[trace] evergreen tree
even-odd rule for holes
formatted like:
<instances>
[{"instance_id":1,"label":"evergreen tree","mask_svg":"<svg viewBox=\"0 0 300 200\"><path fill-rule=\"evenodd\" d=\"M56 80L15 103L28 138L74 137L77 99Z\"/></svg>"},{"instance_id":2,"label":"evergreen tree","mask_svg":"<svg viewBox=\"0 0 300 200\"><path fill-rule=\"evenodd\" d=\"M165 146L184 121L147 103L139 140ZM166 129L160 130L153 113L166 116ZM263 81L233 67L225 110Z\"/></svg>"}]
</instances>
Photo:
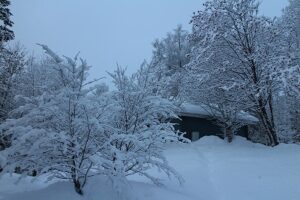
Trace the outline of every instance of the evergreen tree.
<instances>
[{"instance_id":1,"label":"evergreen tree","mask_svg":"<svg viewBox=\"0 0 300 200\"><path fill-rule=\"evenodd\" d=\"M10 28L12 27L13 23L10 18L12 15L9 8L8 7L10 4L10 0L0 0L0 21L2 21L2 23L0 25L0 44L4 44L3 43L8 41L14 39L14 34L12 30Z\"/></svg>"}]
</instances>

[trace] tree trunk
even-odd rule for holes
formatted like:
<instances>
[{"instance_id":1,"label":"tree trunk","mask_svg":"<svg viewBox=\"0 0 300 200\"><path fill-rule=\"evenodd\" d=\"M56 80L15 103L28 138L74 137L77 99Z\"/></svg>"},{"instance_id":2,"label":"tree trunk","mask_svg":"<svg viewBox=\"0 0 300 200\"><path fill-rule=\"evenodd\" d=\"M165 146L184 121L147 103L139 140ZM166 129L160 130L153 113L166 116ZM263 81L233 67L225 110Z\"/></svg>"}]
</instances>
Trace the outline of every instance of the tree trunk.
<instances>
[{"instance_id":1,"label":"tree trunk","mask_svg":"<svg viewBox=\"0 0 300 200\"><path fill-rule=\"evenodd\" d=\"M73 179L74 186L75 190L79 195L83 195L83 192L80 181L78 180Z\"/></svg>"},{"instance_id":2,"label":"tree trunk","mask_svg":"<svg viewBox=\"0 0 300 200\"><path fill-rule=\"evenodd\" d=\"M233 140L233 134L232 127L230 126L228 127L226 127L225 132L225 136L227 139L228 143L231 143Z\"/></svg>"},{"instance_id":3,"label":"tree trunk","mask_svg":"<svg viewBox=\"0 0 300 200\"><path fill-rule=\"evenodd\" d=\"M277 146L279 143L275 128L269 116L268 115L267 111L265 107L266 106L263 106L262 100L259 100L259 110L258 108L259 115L261 119L263 125L266 131L268 139L269 139L269 145L272 146Z\"/></svg>"},{"instance_id":4,"label":"tree trunk","mask_svg":"<svg viewBox=\"0 0 300 200\"><path fill-rule=\"evenodd\" d=\"M266 131L268 139L269 139L269 144L267 145L274 146L275 146L279 144L276 131L274 126L274 122L272 118L273 117L269 117L266 107L267 105L264 103L263 98L262 96L259 96L256 102L258 104L257 107L257 111L259 116ZM252 73L252 80L254 84L254 85L258 85L259 81L257 73L257 67L256 63L252 58L250 61L250 65ZM257 90L257 94L261 93L260 92L258 88ZM270 92L269 94L271 99L271 97L272 93ZM249 49L250 54L251 56L251 49ZM270 107L271 111L272 113L272 108ZM273 105L270 105L268 106L272 106Z\"/></svg>"},{"instance_id":5,"label":"tree trunk","mask_svg":"<svg viewBox=\"0 0 300 200\"><path fill-rule=\"evenodd\" d=\"M72 160L71 162L73 166L71 168L71 174L74 186L75 191L80 195L83 195L83 192L81 183L79 179L78 178L76 168L75 169L76 164L75 160L75 156L72 156ZM74 145L73 142L72 145Z\"/></svg>"}]
</instances>

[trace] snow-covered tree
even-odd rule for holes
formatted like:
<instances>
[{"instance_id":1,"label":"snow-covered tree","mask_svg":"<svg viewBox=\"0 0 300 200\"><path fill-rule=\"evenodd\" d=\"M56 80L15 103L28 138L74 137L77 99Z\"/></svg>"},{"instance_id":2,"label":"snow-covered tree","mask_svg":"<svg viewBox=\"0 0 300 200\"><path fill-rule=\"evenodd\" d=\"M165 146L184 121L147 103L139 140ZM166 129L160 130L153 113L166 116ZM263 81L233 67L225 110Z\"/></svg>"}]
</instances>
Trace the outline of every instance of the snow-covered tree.
<instances>
[{"instance_id":1,"label":"snow-covered tree","mask_svg":"<svg viewBox=\"0 0 300 200\"><path fill-rule=\"evenodd\" d=\"M274 76L274 80L277 82L276 91L273 95L274 97L274 118L277 131L281 140L285 142L299 142L300 129L299 125L300 113L300 101L299 103L300 95L300 57L299 50L300 39L299 37L300 31L299 27L300 11L299 1L291 0L289 5L284 10L283 14L276 23L277 31L280 39L274 42L274 45L281 51L277 51L277 56L284 59L280 62L274 63L275 67L280 68L281 74Z\"/></svg>"},{"instance_id":2,"label":"snow-covered tree","mask_svg":"<svg viewBox=\"0 0 300 200\"><path fill-rule=\"evenodd\" d=\"M286 55L282 54L281 48L275 45L279 38L278 33L273 21L265 17L258 15L259 3L255 0L212 0L204 3L204 10L200 11L192 17L193 31L190 38L195 44L191 54L192 58L190 63L191 73L204 75L209 78L218 78L225 88L237 87L236 94L238 97L241 93L240 103L246 104L245 108L252 110L256 113L260 120L271 145L278 145L278 137L274 122L273 109L273 96L275 85L277 81L274 77L280 76L280 67L285 64L288 59ZM220 83L215 86L220 88Z\"/></svg>"},{"instance_id":3,"label":"snow-covered tree","mask_svg":"<svg viewBox=\"0 0 300 200\"><path fill-rule=\"evenodd\" d=\"M282 26L285 26L288 35L294 39L294 43L290 45L293 45L298 48L300 47L300 2L297 0L289 0L289 4L284 10L282 18L283 18L282 21L283 22Z\"/></svg>"},{"instance_id":4,"label":"snow-covered tree","mask_svg":"<svg viewBox=\"0 0 300 200\"><path fill-rule=\"evenodd\" d=\"M15 46L10 48L3 49L0 53L0 122L6 119L6 118L8 114L14 106L14 97L16 92L15 90L17 86L17 81L20 74L24 68L25 64L25 54L23 49L18 45Z\"/></svg>"},{"instance_id":5,"label":"snow-covered tree","mask_svg":"<svg viewBox=\"0 0 300 200\"><path fill-rule=\"evenodd\" d=\"M59 71L52 67L53 63L53 59L47 57L43 57L39 60L32 55L29 58L26 63L26 65L18 77L16 81L19 84L16 88L16 93L20 96L31 98L32 97L36 97L41 95L45 92L52 92L61 88L62 86L60 80Z\"/></svg>"},{"instance_id":6,"label":"snow-covered tree","mask_svg":"<svg viewBox=\"0 0 300 200\"><path fill-rule=\"evenodd\" d=\"M3 48L0 52L0 124L7 118L10 111L16 107L16 102L14 98L19 94L16 89L19 85L18 80L23 69L25 64L25 56L24 52L20 46L17 45L11 48ZM9 138L5 137L0 137L0 150L2 150L9 145Z\"/></svg>"},{"instance_id":7,"label":"snow-covered tree","mask_svg":"<svg viewBox=\"0 0 300 200\"><path fill-rule=\"evenodd\" d=\"M3 43L8 41L14 39L14 34L10 27L12 27L13 23L10 18L12 14L11 13L8 7L10 4L10 0L0 0L0 22L1 20L0 29L0 47L1 47Z\"/></svg>"},{"instance_id":8,"label":"snow-covered tree","mask_svg":"<svg viewBox=\"0 0 300 200\"><path fill-rule=\"evenodd\" d=\"M182 92L183 100L187 102L199 105L209 113L213 121L220 127L224 134L224 138L226 138L228 142L232 142L234 136L237 132L245 123L241 118L242 111L245 109L245 104L241 103L242 97L236 95L236 90L239 90L233 86L231 88L227 88L219 82L220 79L216 77L210 77L208 80L204 81L204 77L197 77L190 74L184 81L184 86L182 86L186 89Z\"/></svg>"},{"instance_id":9,"label":"snow-covered tree","mask_svg":"<svg viewBox=\"0 0 300 200\"><path fill-rule=\"evenodd\" d=\"M161 184L160 179L152 176L147 172L151 168L156 168L165 173L169 176L174 175L181 183L182 180L175 170L170 167L163 153L166 145L170 142L177 143L175 142L186 141L175 131L172 123L170 123L170 119L178 117L175 113L176 107L169 101L153 94L153 87L150 77L149 68L141 68L139 72L130 77L126 76L124 69L118 68L115 72L110 74L113 79L116 89L111 94L109 105L110 110L109 123L113 130L110 144L106 147L110 149L104 158L109 163L105 165L109 172L114 172L113 177L123 177L134 174L138 174L147 177L156 184Z\"/></svg>"},{"instance_id":10,"label":"snow-covered tree","mask_svg":"<svg viewBox=\"0 0 300 200\"><path fill-rule=\"evenodd\" d=\"M25 57L23 49L21 49L19 45L14 46L16 47L10 48L5 46L5 43L13 39L14 39L14 32L10 28L12 27L13 23L11 19L12 14L8 7L10 4L10 0L0 0L0 125L4 119L5 120L10 110L13 109L14 104L13 100L15 92L13 92L16 81L16 77L20 72L25 64L24 57ZM3 139L0 138L0 150L4 149L7 144L7 138Z\"/></svg>"},{"instance_id":11,"label":"snow-covered tree","mask_svg":"<svg viewBox=\"0 0 300 200\"><path fill-rule=\"evenodd\" d=\"M9 137L11 142L11 146L1 153L5 154L7 159L2 165L4 172L13 172L16 167L20 168L20 172L28 174L35 169L38 175L45 173L49 174L49 178L53 177L70 180L74 185L76 192L82 194L88 177L99 174L102 168L101 163L101 159L97 159L105 141L103 132L104 132L103 124L98 119L102 113L99 113L100 109L94 107L95 105L88 95L92 90L89 86L89 82L86 80L89 67L83 59L78 60L77 56L73 59L66 57L63 59L54 53L46 46L42 45L47 54L51 57L52 61L48 63L47 67L52 68L57 72L57 80L61 87L51 90L47 90L39 96L23 97L24 105L19 107L12 112L9 119L4 122L1 126L1 136Z\"/></svg>"},{"instance_id":12,"label":"snow-covered tree","mask_svg":"<svg viewBox=\"0 0 300 200\"><path fill-rule=\"evenodd\" d=\"M13 23L11 19L12 14L8 7L10 4L10 0L0 0L0 123L7 115L7 114L12 107L12 93L13 83L15 79L16 74L20 72L25 63L24 60L24 52L19 45L14 46L16 47L10 48L5 46L5 43L10 40L14 39L14 33L10 28L12 27ZM0 142L0 146L2 146L1 141Z\"/></svg>"},{"instance_id":13,"label":"snow-covered tree","mask_svg":"<svg viewBox=\"0 0 300 200\"><path fill-rule=\"evenodd\" d=\"M32 65L26 71L25 81L27 77L36 78L34 84L28 84L33 88L16 97L20 106L11 112L8 119L0 125L0 138L9 138L10 146L0 153L6 158L0 164L3 169L3 173L14 172L17 167L19 173L27 174L34 171L37 175L46 174L51 178L65 179L72 182L77 193L83 194L83 189L89 177L99 175L110 177L115 185L119 185L125 181L127 176L134 174L140 174L150 179L156 184L161 184L160 179L152 176L147 172L151 168L156 168L164 172L169 176L174 176L182 183L182 179L175 170L170 167L163 153L166 144L187 141L174 128L169 119L178 118L175 113L176 107L169 101L153 94L153 86L149 78L148 68L143 68L132 77L126 77L125 70L119 69L110 74L114 79L116 90L109 93L107 85L90 85L95 81L87 81L87 75L89 67L86 62L77 56L73 59L68 57L61 58L52 51L45 45L41 45L49 57L40 70L38 66ZM54 80L45 79L45 84L40 79L45 69L51 71L51 76Z\"/></svg>"},{"instance_id":14,"label":"snow-covered tree","mask_svg":"<svg viewBox=\"0 0 300 200\"><path fill-rule=\"evenodd\" d=\"M182 29L182 26L179 25L173 32L167 34L165 38L161 39L157 39L153 44L153 54L152 59L149 65L154 76L157 87L157 93L167 98L175 98L179 95L181 86L181 80L185 73L184 66L190 61L188 56L191 50L191 46L187 38L188 32Z\"/></svg>"}]
</instances>

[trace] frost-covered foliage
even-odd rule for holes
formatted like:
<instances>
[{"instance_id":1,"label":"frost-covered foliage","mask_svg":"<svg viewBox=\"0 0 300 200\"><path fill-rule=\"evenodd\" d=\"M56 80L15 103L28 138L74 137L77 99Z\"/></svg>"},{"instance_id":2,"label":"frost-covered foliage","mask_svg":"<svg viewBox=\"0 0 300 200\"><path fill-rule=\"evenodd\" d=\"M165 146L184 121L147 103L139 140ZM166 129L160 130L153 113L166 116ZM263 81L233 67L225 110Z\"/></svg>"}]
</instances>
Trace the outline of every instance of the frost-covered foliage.
<instances>
[{"instance_id":1,"label":"frost-covered foliage","mask_svg":"<svg viewBox=\"0 0 300 200\"><path fill-rule=\"evenodd\" d=\"M0 29L0 46L3 43L8 41L14 39L14 34L12 30L10 28L12 27L13 23L10 18L12 14L10 11L11 10L7 7L10 5L10 0L0 0L0 22L1 20Z\"/></svg>"},{"instance_id":2,"label":"frost-covered foliage","mask_svg":"<svg viewBox=\"0 0 300 200\"><path fill-rule=\"evenodd\" d=\"M154 76L154 84L158 86L156 90L158 94L170 99L173 99L179 96L181 89L182 83L181 81L183 76L185 76L185 71L184 66L190 61L188 56L191 50L191 46L187 38L188 32L184 30L179 25L172 33L168 33L166 37L160 40L157 39L153 44L153 55L149 66Z\"/></svg>"},{"instance_id":3,"label":"frost-covered foliage","mask_svg":"<svg viewBox=\"0 0 300 200\"><path fill-rule=\"evenodd\" d=\"M163 154L166 145L171 142L176 143L181 141L185 141L174 129L173 124L168 121L172 118L178 118L175 113L176 107L169 101L153 94L153 87L150 80L150 75L147 68L141 68L139 72L130 77L126 76L124 69L118 68L115 72L110 74L117 89L111 93L109 105L111 109L109 118L110 120L109 124L112 128L113 134L109 146L106 147L111 150L105 156L105 160L110 163L106 165L110 172L114 172L113 176L125 176L137 174L147 177L156 184L161 185L159 177L154 177L147 173L150 168L156 168L170 176L175 176L181 183L182 180L175 170L171 168Z\"/></svg>"},{"instance_id":4,"label":"frost-covered foliage","mask_svg":"<svg viewBox=\"0 0 300 200\"><path fill-rule=\"evenodd\" d=\"M29 173L34 170L39 174L49 173L50 178L54 177L64 179L68 179L72 181L77 192L82 194L82 189L86 183L87 178L93 175L98 174L101 168L101 159L98 159L98 152L102 149L104 144L103 135L104 130L102 125L98 118L100 109L95 109L93 102L88 95L91 91L86 80L89 67L85 61L76 57L74 59L68 58L62 59L56 55L46 46L42 45L47 54L52 58L52 62L48 63L47 67L52 68L57 71L57 80L60 87L53 90L47 90L40 95L29 98L24 97L25 104L12 111L11 118L1 125L2 136L10 137L11 147L4 152L7 158L3 165L4 171L12 172L17 168L24 173Z\"/></svg>"},{"instance_id":5,"label":"frost-covered foliage","mask_svg":"<svg viewBox=\"0 0 300 200\"><path fill-rule=\"evenodd\" d=\"M62 87L60 80L59 71L53 67L53 59L49 57L45 57L41 60L37 60L33 55L27 61L27 63L22 72L18 78L19 85L16 89L19 96L28 97L28 98L35 97L41 95L45 92L49 92L57 90Z\"/></svg>"},{"instance_id":6,"label":"frost-covered foliage","mask_svg":"<svg viewBox=\"0 0 300 200\"><path fill-rule=\"evenodd\" d=\"M183 99L187 102L191 102L195 104L200 105L208 112L214 122L220 127L223 132L224 136L228 141L228 142L232 142L234 136L241 127L250 122L240 119L241 112L245 109L245 105L241 101L243 97L236 95L236 89L239 89L234 87L230 88L226 88L218 81L221 79L215 76L214 77L210 77L210 79L205 81L201 79L197 81L192 81L186 78L184 84L185 89L181 94ZM193 75L189 75L189 78Z\"/></svg>"},{"instance_id":7,"label":"frost-covered foliage","mask_svg":"<svg viewBox=\"0 0 300 200\"><path fill-rule=\"evenodd\" d=\"M8 112L12 109L14 105L13 100L13 91L15 84L16 79L16 75L21 71L25 63L24 60L25 55L23 49L18 45L16 45L12 48L6 46L6 42L10 41L10 40L14 39L14 33L10 28L12 27L13 23L11 19L12 14L9 8L10 0L0 0L0 124L7 116ZM0 140L0 151L3 147L3 141Z\"/></svg>"},{"instance_id":8,"label":"frost-covered foliage","mask_svg":"<svg viewBox=\"0 0 300 200\"><path fill-rule=\"evenodd\" d=\"M275 118L278 123L277 128L280 135L283 140L290 142L299 142L300 136L300 68L300 2L296 0L291 0L289 6L284 9L283 15L280 19L277 24L281 39L277 46L283 49L284 53L288 55L289 61L284 68L281 77L283 77L283 83L280 88L281 92L276 99L276 114Z\"/></svg>"},{"instance_id":9,"label":"frost-covered foliage","mask_svg":"<svg viewBox=\"0 0 300 200\"><path fill-rule=\"evenodd\" d=\"M213 90L218 93L218 89L224 89L233 93L232 98L228 99L229 102L241 104L243 108L254 112L259 117L269 141L269 145L277 145L279 141L275 123L273 109L274 111L273 98L278 86L284 84L285 77L281 75L286 72L287 67L290 60L289 56L279 44L281 40L280 35L274 21L268 18L258 15L259 7L258 1L254 0L213 0L205 2L203 11L199 11L192 17L193 31L189 39L196 44L191 53L191 62L189 63L191 78L188 80L198 80L204 82L208 90ZM292 77L298 77L296 73ZM228 94L226 98L232 95ZM201 90L206 94L206 91Z\"/></svg>"},{"instance_id":10,"label":"frost-covered foliage","mask_svg":"<svg viewBox=\"0 0 300 200\"><path fill-rule=\"evenodd\" d=\"M166 99L154 95L152 85L149 78L149 74L142 68L139 72L130 78L125 75L125 70L119 69L114 73L109 74L113 77L116 89L110 93L106 84L90 85L96 81L87 81L89 67L85 61L78 58L61 57L57 55L46 46L41 45L49 57L45 62L28 65L20 81L32 80L25 85L24 90L17 98L19 107L13 110L6 121L0 125L1 138L9 138L10 146L1 152L2 157L0 165L3 169L3 173L16 171L26 175L32 173L39 175L45 174L50 178L66 179L72 182L77 193L83 194L83 189L89 177L99 175L110 177L116 187L123 187L127 176L135 174L142 175L150 179L156 184L161 184L160 179L147 173L150 168L156 168L170 176L174 176L182 183L181 177L168 164L163 154L165 144L186 141L174 129L173 124L168 121L172 118L177 118L175 111L176 107Z\"/></svg>"},{"instance_id":11,"label":"frost-covered foliage","mask_svg":"<svg viewBox=\"0 0 300 200\"><path fill-rule=\"evenodd\" d=\"M19 45L15 45L15 46L11 48L6 46L6 42L14 39L14 32L10 29L13 25L11 18L12 14L9 8L11 1L9 0L0 0L0 123L5 120L9 112L14 106L14 102L13 100L15 92L14 92L16 81L16 77L22 70L25 64L24 59L25 55L23 49ZM4 148L6 144L0 138L0 150Z\"/></svg>"},{"instance_id":12,"label":"frost-covered foliage","mask_svg":"<svg viewBox=\"0 0 300 200\"><path fill-rule=\"evenodd\" d=\"M15 107L15 103L14 98L17 94L17 88L20 83L18 81L20 75L24 68L25 64L25 54L23 49L18 45L14 45L16 46L4 48L0 47L0 122L6 119L9 112Z\"/></svg>"}]
</instances>

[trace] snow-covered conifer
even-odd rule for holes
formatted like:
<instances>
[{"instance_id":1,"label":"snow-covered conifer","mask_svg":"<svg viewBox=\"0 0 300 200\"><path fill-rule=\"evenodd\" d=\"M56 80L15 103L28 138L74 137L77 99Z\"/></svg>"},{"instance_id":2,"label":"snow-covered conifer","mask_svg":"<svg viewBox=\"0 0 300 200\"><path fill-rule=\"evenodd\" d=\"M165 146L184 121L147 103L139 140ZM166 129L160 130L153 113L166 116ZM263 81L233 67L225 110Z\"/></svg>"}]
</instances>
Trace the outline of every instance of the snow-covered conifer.
<instances>
[{"instance_id":1,"label":"snow-covered conifer","mask_svg":"<svg viewBox=\"0 0 300 200\"><path fill-rule=\"evenodd\" d=\"M10 18L12 14L10 11L11 10L7 7L10 5L10 0L0 0L0 21L2 22L0 26L0 45L4 44L3 43L8 41L14 39L14 34L10 27L12 27L13 23Z\"/></svg>"}]
</instances>

